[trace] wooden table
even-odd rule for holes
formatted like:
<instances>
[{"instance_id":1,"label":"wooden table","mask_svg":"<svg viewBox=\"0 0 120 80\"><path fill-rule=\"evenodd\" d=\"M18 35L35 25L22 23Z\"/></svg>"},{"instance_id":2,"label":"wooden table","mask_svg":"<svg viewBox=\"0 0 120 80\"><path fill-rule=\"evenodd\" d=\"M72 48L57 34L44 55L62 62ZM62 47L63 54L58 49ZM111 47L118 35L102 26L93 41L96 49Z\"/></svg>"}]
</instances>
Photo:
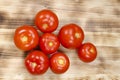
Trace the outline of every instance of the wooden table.
<instances>
[{"instance_id":1,"label":"wooden table","mask_svg":"<svg viewBox=\"0 0 120 80\"><path fill-rule=\"evenodd\" d=\"M120 80L120 0L0 0L0 80ZM28 73L23 63L25 57L25 53L18 49L16 47L13 42L13 38L14 32L16 28L25 24L31 25L35 27L34 24L34 18L36 13L43 9L48 9L52 10L56 13L59 18L60 23L58 29L53 33L57 34L63 24L64 25L70 23L75 23L81 26L82 28L85 32L85 38L84 42L91 42L95 44L97 48L98 52L98 54L97 58L94 62L88 63L83 63L83 62L79 60L78 56L76 54L75 50L70 50L66 49L61 46L60 49L66 53L69 56L71 64L69 69L66 73L59 75L55 74L49 69L46 73L42 75L34 76Z\"/></svg>"}]
</instances>

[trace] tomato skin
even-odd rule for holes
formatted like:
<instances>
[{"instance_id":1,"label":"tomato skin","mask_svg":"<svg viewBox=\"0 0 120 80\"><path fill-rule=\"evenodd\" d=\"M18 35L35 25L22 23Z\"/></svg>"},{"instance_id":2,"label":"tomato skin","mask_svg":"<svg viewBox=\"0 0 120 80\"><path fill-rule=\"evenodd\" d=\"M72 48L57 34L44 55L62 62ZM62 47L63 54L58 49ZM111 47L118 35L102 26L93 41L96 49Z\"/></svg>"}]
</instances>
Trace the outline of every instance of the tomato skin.
<instances>
[{"instance_id":1,"label":"tomato skin","mask_svg":"<svg viewBox=\"0 0 120 80\"><path fill-rule=\"evenodd\" d=\"M57 74L61 74L67 71L69 67L70 63L69 58L68 59L67 55L64 55L66 54L59 52L57 52L51 56L50 59L50 67L53 72Z\"/></svg>"},{"instance_id":2,"label":"tomato skin","mask_svg":"<svg viewBox=\"0 0 120 80\"><path fill-rule=\"evenodd\" d=\"M43 74L48 70L49 66L49 60L47 56L42 52L37 50L30 52L25 59L25 65L27 69L30 73L35 75L42 74Z\"/></svg>"},{"instance_id":3,"label":"tomato skin","mask_svg":"<svg viewBox=\"0 0 120 80\"><path fill-rule=\"evenodd\" d=\"M53 53L57 51L60 45L60 43L56 35L55 35L51 33L45 33L40 37L39 42L40 49L44 52L44 53L49 54Z\"/></svg>"},{"instance_id":4,"label":"tomato skin","mask_svg":"<svg viewBox=\"0 0 120 80\"><path fill-rule=\"evenodd\" d=\"M15 31L14 38L14 42L16 46L20 49L24 51L26 51L30 50L34 48L38 45L39 39L39 35L36 29L31 26L25 25L24 26L18 27Z\"/></svg>"},{"instance_id":5,"label":"tomato skin","mask_svg":"<svg viewBox=\"0 0 120 80\"><path fill-rule=\"evenodd\" d=\"M81 45L84 38L84 33L82 29L80 29L82 28L77 25L72 23L70 24L64 25L60 30L58 36L61 43L65 48L71 49L75 49L79 47L81 46L79 45Z\"/></svg>"},{"instance_id":6,"label":"tomato skin","mask_svg":"<svg viewBox=\"0 0 120 80\"><path fill-rule=\"evenodd\" d=\"M58 26L59 22L58 18L56 14L50 10L45 9L41 11L36 14L35 21L36 26L43 32L46 33L52 32L56 30Z\"/></svg>"},{"instance_id":7,"label":"tomato skin","mask_svg":"<svg viewBox=\"0 0 120 80\"><path fill-rule=\"evenodd\" d=\"M84 62L91 62L96 59L97 55L97 49L96 48L92 43L88 42L83 44L82 44L80 48L78 50L78 55L80 59Z\"/></svg>"}]
</instances>

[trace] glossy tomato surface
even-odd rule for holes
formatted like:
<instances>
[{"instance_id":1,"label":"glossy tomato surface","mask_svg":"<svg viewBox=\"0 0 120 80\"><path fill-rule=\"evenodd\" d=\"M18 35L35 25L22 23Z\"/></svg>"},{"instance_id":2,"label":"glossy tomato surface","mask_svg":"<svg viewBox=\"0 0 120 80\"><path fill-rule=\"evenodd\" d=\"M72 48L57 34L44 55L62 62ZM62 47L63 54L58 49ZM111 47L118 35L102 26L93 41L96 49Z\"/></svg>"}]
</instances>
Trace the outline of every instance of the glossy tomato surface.
<instances>
[{"instance_id":1,"label":"glossy tomato surface","mask_svg":"<svg viewBox=\"0 0 120 80\"><path fill-rule=\"evenodd\" d=\"M30 52L25 59L25 65L27 69L31 74L35 74L35 75L39 74L43 74L44 73L48 70L49 66L49 59L48 58L43 52L35 50L35 51Z\"/></svg>"},{"instance_id":2,"label":"glossy tomato surface","mask_svg":"<svg viewBox=\"0 0 120 80\"><path fill-rule=\"evenodd\" d=\"M85 43L79 48L78 53L79 58L84 62L91 62L96 59L97 54L97 50L95 46L91 43L87 42L89 43Z\"/></svg>"},{"instance_id":3,"label":"glossy tomato surface","mask_svg":"<svg viewBox=\"0 0 120 80\"><path fill-rule=\"evenodd\" d=\"M45 9L41 11L36 14L35 21L36 26L43 32L45 33L50 32L52 32L56 30L58 26L59 23L58 18L56 14L50 10Z\"/></svg>"},{"instance_id":4,"label":"glossy tomato surface","mask_svg":"<svg viewBox=\"0 0 120 80\"><path fill-rule=\"evenodd\" d=\"M44 53L49 54L53 53L57 51L60 45L60 43L56 35L55 35L51 33L45 33L40 37L39 42L40 49L44 52Z\"/></svg>"},{"instance_id":5,"label":"glossy tomato surface","mask_svg":"<svg viewBox=\"0 0 120 80\"><path fill-rule=\"evenodd\" d=\"M84 33L80 26L79 26L75 24L71 23L71 24L64 25L60 30L58 36L61 43L64 47L70 49L74 49L80 47L80 45L81 45L84 38Z\"/></svg>"},{"instance_id":6,"label":"glossy tomato surface","mask_svg":"<svg viewBox=\"0 0 120 80\"><path fill-rule=\"evenodd\" d=\"M18 27L15 31L14 38L14 42L17 47L22 50L26 51L30 50L34 48L38 45L39 41L39 35L36 29L31 26L25 25L24 26Z\"/></svg>"},{"instance_id":7,"label":"glossy tomato surface","mask_svg":"<svg viewBox=\"0 0 120 80\"><path fill-rule=\"evenodd\" d=\"M59 52L57 52L51 56L50 59L50 67L53 72L57 74L61 74L67 71L69 67L70 63L69 58L68 59L67 55L64 55L66 54Z\"/></svg>"}]
</instances>

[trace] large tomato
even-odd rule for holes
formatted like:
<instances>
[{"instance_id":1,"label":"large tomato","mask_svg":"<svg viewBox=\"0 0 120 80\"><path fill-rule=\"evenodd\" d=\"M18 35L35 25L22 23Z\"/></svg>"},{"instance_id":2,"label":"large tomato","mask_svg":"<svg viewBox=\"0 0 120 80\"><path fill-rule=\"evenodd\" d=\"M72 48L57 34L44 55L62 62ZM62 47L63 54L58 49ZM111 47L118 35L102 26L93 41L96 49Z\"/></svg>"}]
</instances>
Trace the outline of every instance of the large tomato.
<instances>
[{"instance_id":1,"label":"large tomato","mask_svg":"<svg viewBox=\"0 0 120 80\"><path fill-rule=\"evenodd\" d=\"M44 53L49 54L53 53L57 51L60 45L60 43L56 35L55 35L51 33L45 33L40 37L39 44L40 48Z\"/></svg>"},{"instance_id":2,"label":"large tomato","mask_svg":"<svg viewBox=\"0 0 120 80\"><path fill-rule=\"evenodd\" d=\"M15 32L14 37L14 42L17 47L22 50L26 51L30 50L34 48L38 45L39 39L39 35L36 29L31 26L25 25L24 26L18 27Z\"/></svg>"},{"instance_id":3,"label":"large tomato","mask_svg":"<svg viewBox=\"0 0 120 80\"><path fill-rule=\"evenodd\" d=\"M49 59L48 58L43 52L35 50L35 51L30 52L25 59L25 65L28 71L32 74L42 74L46 72L48 70L49 66Z\"/></svg>"},{"instance_id":4,"label":"large tomato","mask_svg":"<svg viewBox=\"0 0 120 80\"><path fill-rule=\"evenodd\" d=\"M50 58L50 67L53 72L57 74L60 74L66 72L68 69L70 64L69 57L68 59L67 55L64 55L66 54L59 52L55 52L57 53L52 54Z\"/></svg>"},{"instance_id":5,"label":"large tomato","mask_svg":"<svg viewBox=\"0 0 120 80\"><path fill-rule=\"evenodd\" d=\"M44 9L46 10L43 10L37 13L35 19L35 23L38 28L43 32L52 32L57 29L59 23L58 18L56 14L50 10Z\"/></svg>"},{"instance_id":6,"label":"large tomato","mask_svg":"<svg viewBox=\"0 0 120 80\"><path fill-rule=\"evenodd\" d=\"M89 43L86 43L82 44L82 45L78 50L78 55L80 59L84 62L92 62L94 59L95 61L95 59L97 55L97 50L95 46L91 43L87 42Z\"/></svg>"},{"instance_id":7,"label":"large tomato","mask_svg":"<svg viewBox=\"0 0 120 80\"><path fill-rule=\"evenodd\" d=\"M77 25L72 23L73 24L68 24L63 26L60 30L58 36L60 41L63 46L70 49L74 49L80 47L80 45L81 45L84 38L84 33L80 26Z\"/></svg>"}]
</instances>

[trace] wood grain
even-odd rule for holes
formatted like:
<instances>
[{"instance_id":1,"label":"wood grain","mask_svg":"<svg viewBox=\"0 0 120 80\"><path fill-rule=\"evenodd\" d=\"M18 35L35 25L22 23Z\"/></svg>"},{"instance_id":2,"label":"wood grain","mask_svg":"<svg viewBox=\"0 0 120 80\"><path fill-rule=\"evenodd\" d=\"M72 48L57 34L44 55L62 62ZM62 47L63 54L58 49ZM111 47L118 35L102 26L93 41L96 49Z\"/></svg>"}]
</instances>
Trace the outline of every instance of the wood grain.
<instances>
[{"instance_id":1,"label":"wood grain","mask_svg":"<svg viewBox=\"0 0 120 80\"><path fill-rule=\"evenodd\" d=\"M120 78L120 25L120 0L67 0L35 0L37 1L31 0L0 0L0 80L119 80ZM91 42L95 44L97 48L98 52L98 54L97 58L94 62L90 63L85 63L81 62L76 54L76 50L70 50L66 49L61 46L59 49L66 53L69 56L71 64L69 69L66 73L59 75L53 73L50 69L43 75L34 76L28 73L24 65L24 59L26 55L25 52L20 51L22 50L17 49L13 42L13 37L15 29L20 26L26 24L34 26L37 29L35 25L34 24L34 18L36 13L43 9L48 9L52 10L56 13L59 18L60 23L58 29L53 33L57 34L60 29L62 25L70 23L75 23L81 26L82 28L85 32L85 38L84 42Z\"/></svg>"}]
</instances>

